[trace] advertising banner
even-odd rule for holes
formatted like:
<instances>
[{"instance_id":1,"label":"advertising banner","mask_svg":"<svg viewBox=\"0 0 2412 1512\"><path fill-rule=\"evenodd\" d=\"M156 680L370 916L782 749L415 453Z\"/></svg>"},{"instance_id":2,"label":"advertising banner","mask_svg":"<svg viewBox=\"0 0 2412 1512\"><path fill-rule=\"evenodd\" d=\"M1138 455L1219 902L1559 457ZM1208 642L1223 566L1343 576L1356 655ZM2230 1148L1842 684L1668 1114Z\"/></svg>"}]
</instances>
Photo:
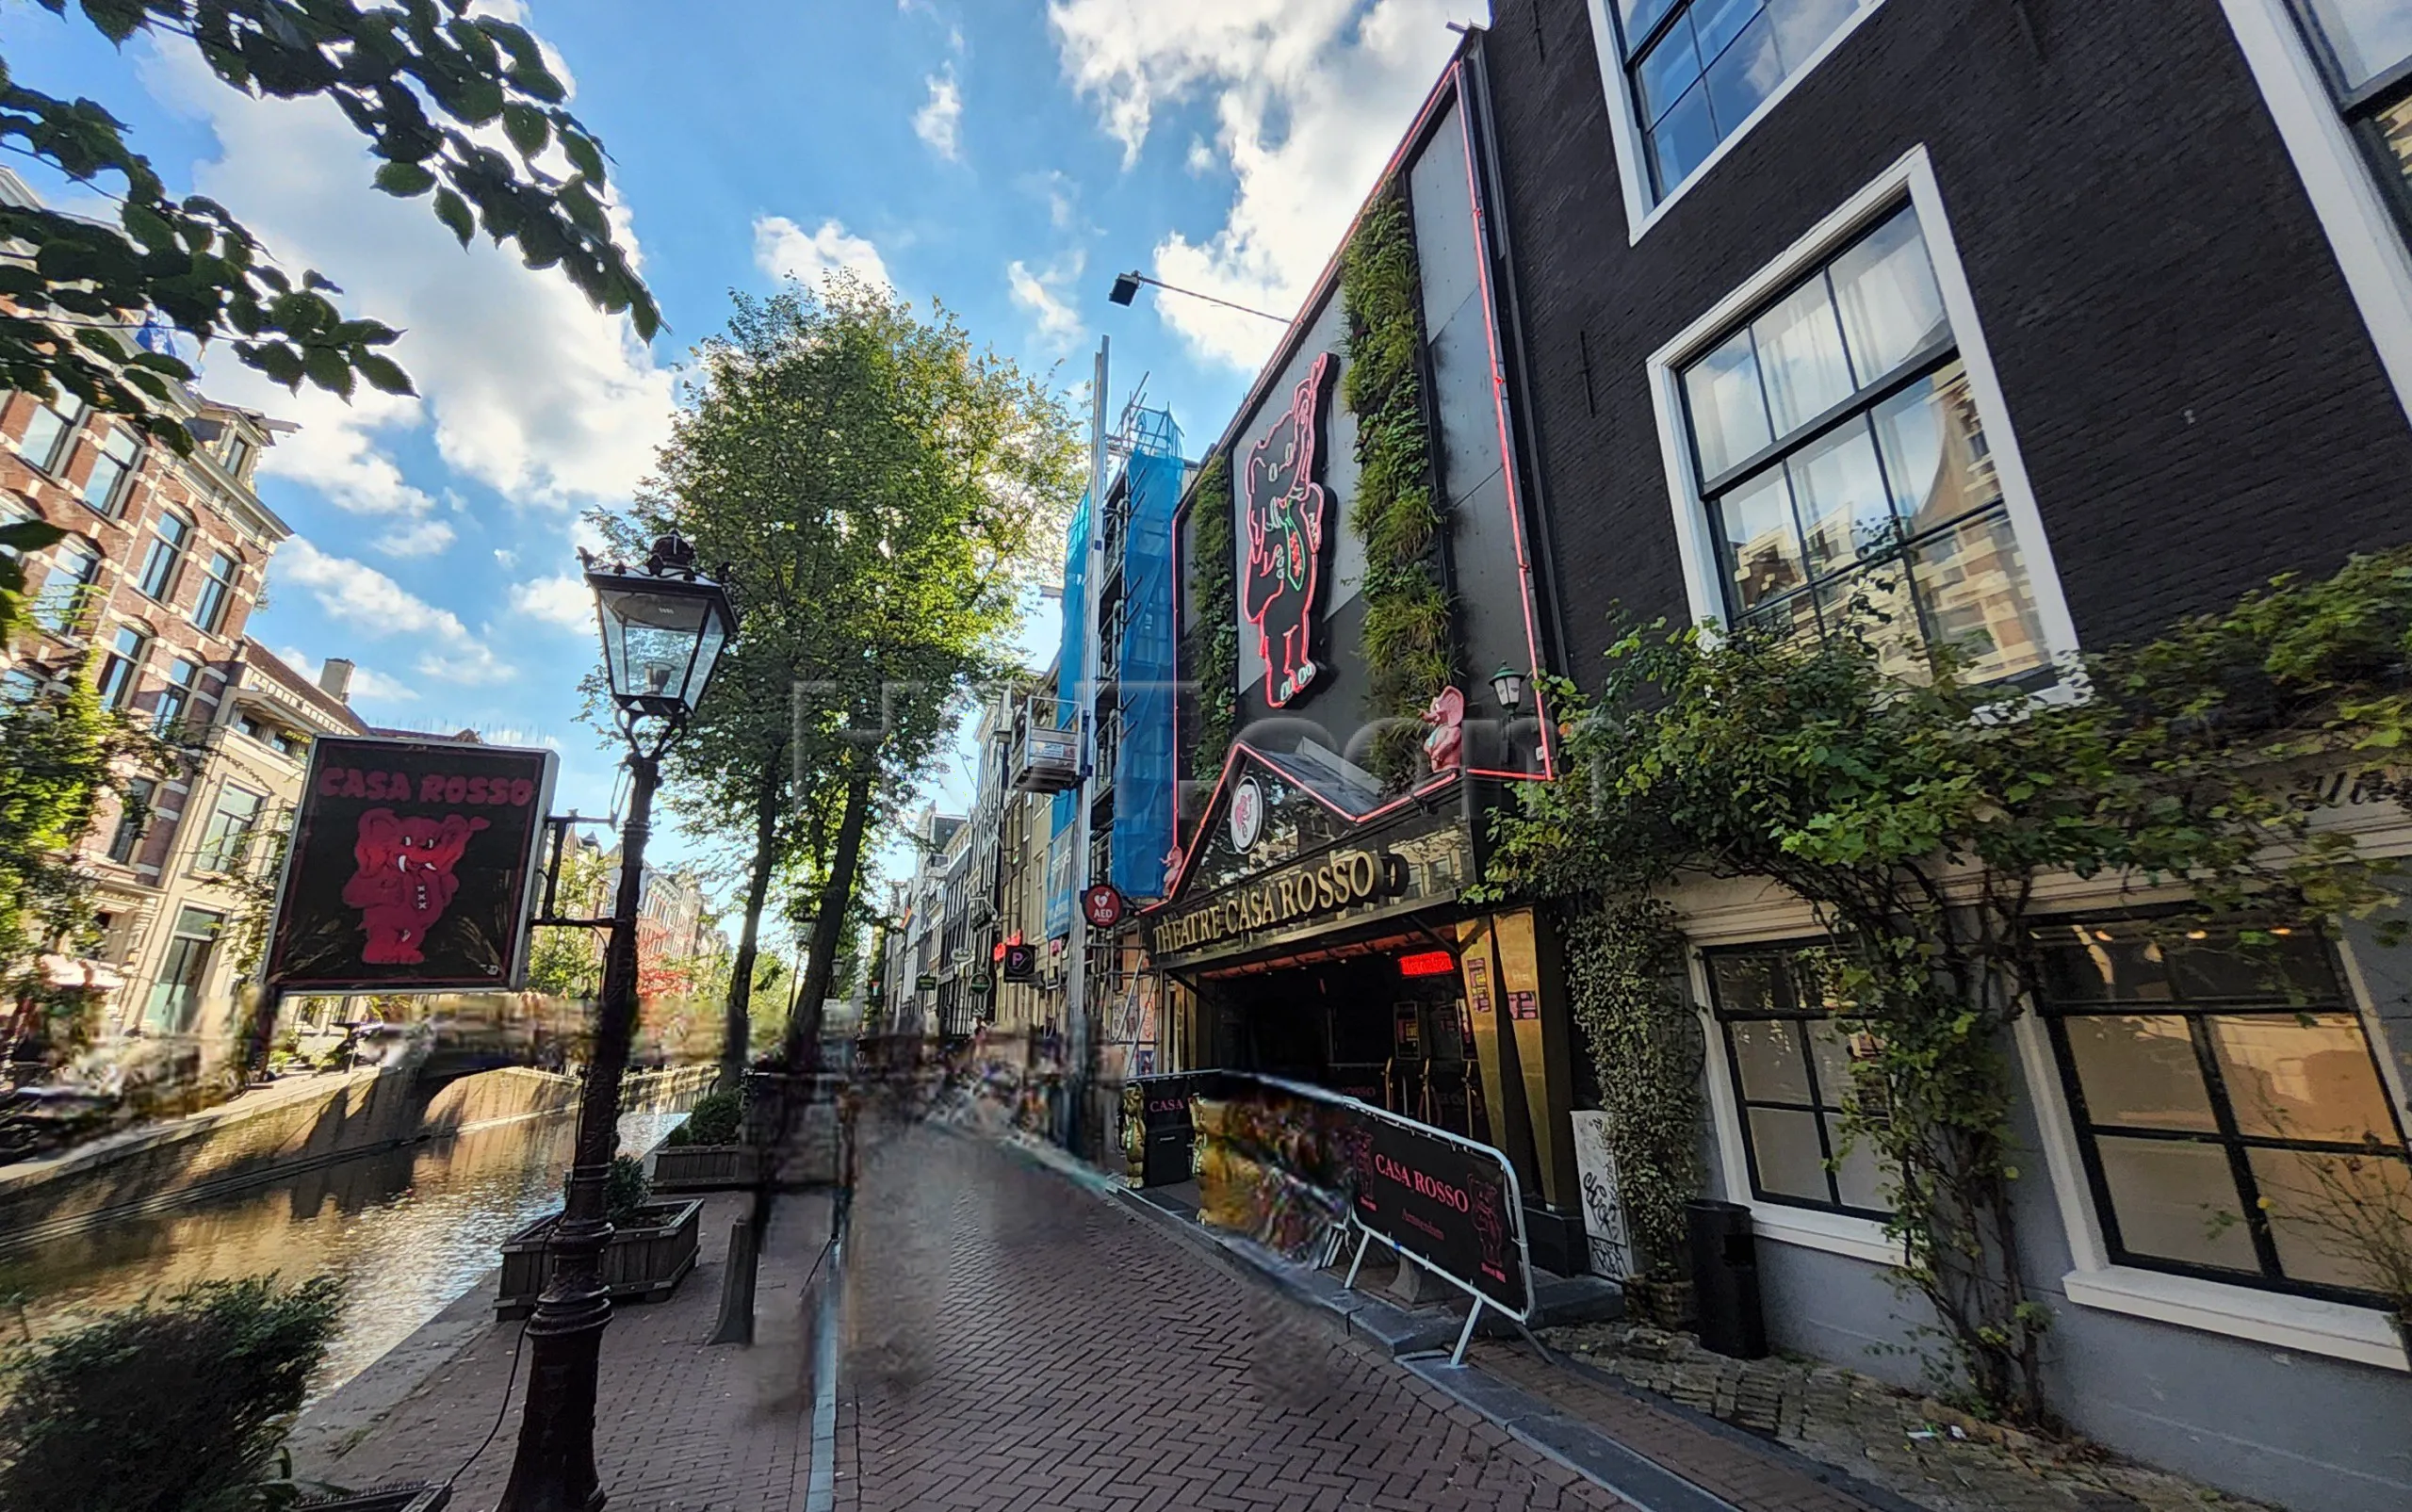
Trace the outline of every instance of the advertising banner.
<instances>
[{"instance_id":1,"label":"advertising banner","mask_svg":"<svg viewBox=\"0 0 2412 1512\"><path fill-rule=\"evenodd\" d=\"M266 980L302 992L515 989L524 981L528 922L557 760L552 752L459 742L330 736L315 742L271 926Z\"/></svg>"},{"instance_id":2,"label":"advertising banner","mask_svg":"<svg viewBox=\"0 0 2412 1512\"><path fill-rule=\"evenodd\" d=\"M1428 1267L1451 1276L1519 1319L1530 1315L1531 1294L1518 1197L1512 1174L1499 1152L1359 1103L1346 1132L1355 1177L1353 1209L1358 1223Z\"/></svg>"}]
</instances>

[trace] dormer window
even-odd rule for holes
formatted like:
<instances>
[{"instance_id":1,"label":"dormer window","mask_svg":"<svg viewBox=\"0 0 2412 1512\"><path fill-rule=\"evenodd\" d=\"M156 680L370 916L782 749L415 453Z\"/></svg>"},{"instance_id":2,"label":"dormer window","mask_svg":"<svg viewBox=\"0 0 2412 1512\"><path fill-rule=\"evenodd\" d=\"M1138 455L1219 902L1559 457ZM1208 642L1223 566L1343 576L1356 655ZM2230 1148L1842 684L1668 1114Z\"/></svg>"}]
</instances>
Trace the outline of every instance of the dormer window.
<instances>
[{"instance_id":1,"label":"dormer window","mask_svg":"<svg viewBox=\"0 0 2412 1512\"><path fill-rule=\"evenodd\" d=\"M230 427L223 442L220 456L224 470L238 481L245 481L256 449L253 442Z\"/></svg>"}]
</instances>

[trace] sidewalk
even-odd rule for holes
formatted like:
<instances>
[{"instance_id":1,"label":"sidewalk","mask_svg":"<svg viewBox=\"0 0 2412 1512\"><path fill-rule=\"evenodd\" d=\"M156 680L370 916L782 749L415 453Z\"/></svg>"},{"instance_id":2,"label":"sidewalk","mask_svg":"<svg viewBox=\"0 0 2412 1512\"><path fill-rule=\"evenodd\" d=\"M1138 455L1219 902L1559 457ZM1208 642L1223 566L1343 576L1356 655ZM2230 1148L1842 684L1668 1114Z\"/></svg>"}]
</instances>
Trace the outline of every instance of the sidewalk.
<instances>
[{"instance_id":1,"label":"sidewalk","mask_svg":"<svg viewBox=\"0 0 2412 1512\"><path fill-rule=\"evenodd\" d=\"M706 1345L716 1323L730 1226L747 1211L750 1195L732 1192L705 1198L699 1262L672 1298L658 1304L619 1306L604 1337L595 1433L598 1473L615 1512L799 1512L807 1504L813 1384L805 1323L805 1283L829 1235L831 1199L818 1193L781 1196L766 1242L757 1297L757 1343L751 1348ZM491 1276L417 1335L305 1414L293 1438L297 1474L358 1489L397 1481L442 1481L459 1472L451 1504L457 1512L482 1512L496 1504L509 1474L527 1383L528 1360L513 1358L521 1325L493 1323ZM497 1422L501 1429L464 1472L461 1468ZM511 1381L509 1410L501 1411L506 1379Z\"/></svg>"},{"instance_id":2,"label":"sidewalk","mask_svg":"<svg viewBox=\"0 0 2412 1512\"><path fill-rule=\"evenodd\" d=\"M1688 1339L1611 1322L1543 1329L1549 1360L1522 1339L1478 1338L1461 1369L1431 1357L1455 1340L1463 1302L1406 1308L1385 1292L1393 1270L1371 1257L1353 1292L1335 1275L1287 1262L1244 1239L1201 1227L1177 1199L1130 1190L1056 1150L1017 1146L1023 1158L1058 1171L1259 1281L1328 1326L1395 1356L1404 1366L1522 1439L1651 1512L2191 1512L2197 1508L2257 1508L2078 1443L2059 1444L1970 1422L1837 1367L1776 1358L1748 1363L1708 1354Z\"/></svg>"}]
</instances>

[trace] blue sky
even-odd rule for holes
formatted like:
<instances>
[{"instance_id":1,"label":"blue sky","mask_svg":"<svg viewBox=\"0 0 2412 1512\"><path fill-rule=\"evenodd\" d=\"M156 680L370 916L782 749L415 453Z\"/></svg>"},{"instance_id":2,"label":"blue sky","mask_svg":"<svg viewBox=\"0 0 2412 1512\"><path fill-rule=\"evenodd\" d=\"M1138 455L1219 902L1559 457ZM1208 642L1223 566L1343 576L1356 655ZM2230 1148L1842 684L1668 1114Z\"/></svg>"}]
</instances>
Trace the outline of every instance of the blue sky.
<instances>
[{"instance_id":1,"label":"blue sky","mask_svg":"<svg viewBox=\"0 0 2412 1512\"><path fill-rule=\"evenodd\" d=\"M1128 311L1104 301L1113 272L1125 267L1285 314L1295 309L1455 41L1443 24L1485 15L1484 0L573 0L483 5L522 18L557 54L578 110L612 154L616 204L670 326L648 349L555 278L528 272L482 243L463 253L423 208L374 194L358 142L330 106L248 101L214 82L183 46L111 49L87 24L0 0L0 52L28 87L104 102L175 188L211 193L246 219L289 267L314 266L345 287L348 307L406 329L396 353L419 382L418 400L291 396L229 363L204 368L205 388L302 426L269 456L262 496L297 531L270 568L270 601L251 633L309 667L327 655L356 659L355 705L371 722L555 743L563 756L562 804L598 813L611 803L616 757L579 719L575 685L595 658L591 603L574 577L579 512L623 502L650 465L689 347L722 325L728 294L844 265L957 311L975 337L1084 396L1098 334L1113 336L1115 405L1144 372L1151 399L1173 406L1195 452L1220 431L1279 327L1151 292ZM929 783L941 803L969 798L963 772L950 762ZM670 837L671 854L693 854L695 837Z\"/></svg>"}]
</instances>

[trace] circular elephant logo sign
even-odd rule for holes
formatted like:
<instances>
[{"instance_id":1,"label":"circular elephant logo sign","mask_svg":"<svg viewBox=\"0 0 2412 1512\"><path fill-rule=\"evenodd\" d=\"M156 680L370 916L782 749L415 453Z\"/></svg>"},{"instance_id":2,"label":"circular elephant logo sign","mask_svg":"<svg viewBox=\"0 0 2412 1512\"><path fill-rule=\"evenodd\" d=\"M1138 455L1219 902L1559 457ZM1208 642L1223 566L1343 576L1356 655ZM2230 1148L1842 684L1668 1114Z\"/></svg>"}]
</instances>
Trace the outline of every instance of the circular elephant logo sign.
<instances>
[{"instance_id":1,"label":"circular elephant logo sign","mask_svg":"<svg viewBox=\"0 0 2412 1512\"><path fill-rule=\"evenodd\" d=\"M1242 779L1234 788L1228 814L1230 838L1235 850L1245 853L1251 849L1261 836L1263 819L1264 802L1262 788L1253 776Z\"/></svg>"}]
</instances>

